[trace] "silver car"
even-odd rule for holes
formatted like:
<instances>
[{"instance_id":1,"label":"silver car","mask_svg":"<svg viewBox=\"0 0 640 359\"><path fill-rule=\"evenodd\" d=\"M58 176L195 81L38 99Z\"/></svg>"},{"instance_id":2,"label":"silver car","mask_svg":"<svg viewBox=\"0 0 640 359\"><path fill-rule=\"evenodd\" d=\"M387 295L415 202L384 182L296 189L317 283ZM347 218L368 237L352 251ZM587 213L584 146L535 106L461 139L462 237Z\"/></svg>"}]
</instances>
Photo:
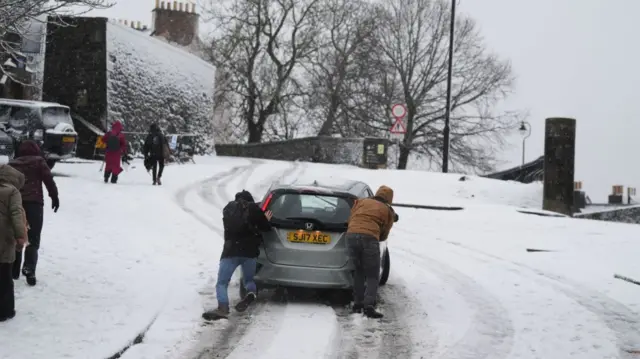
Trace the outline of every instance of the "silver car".
<instances>
[{"instance_id":1,"label":"silver car","mask_svg":"<svg viewBox=\"0 0 640 359\"><path fill-rule=\"evenodd\" d=\"M355 181L346 181L338 184L324 185L315 181L308 184L276 185L269 190L260 204L264 211L269 210L273 212L272 224L273 229L263 235L263 243L259 255L255 280L258 288L281 287L296 287L322 289L350 289L353 285L353 265L349 259L345 236L351 209L357 199L373 196L373 192L366 183ZM381 263L380 270L380 285L386 284L390 271L390 257L386 242L380 242ZM241 296L245 291L241 284Z\"/></svg>"}]
</instances>

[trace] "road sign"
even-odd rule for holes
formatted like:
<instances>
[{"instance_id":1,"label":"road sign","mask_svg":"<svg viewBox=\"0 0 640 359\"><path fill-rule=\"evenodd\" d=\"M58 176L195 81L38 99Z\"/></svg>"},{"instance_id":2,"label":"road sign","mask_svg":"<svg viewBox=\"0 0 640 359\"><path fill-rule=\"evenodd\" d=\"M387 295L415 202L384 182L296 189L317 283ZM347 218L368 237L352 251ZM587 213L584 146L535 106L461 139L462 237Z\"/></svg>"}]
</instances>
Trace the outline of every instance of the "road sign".
<instances>
[{"instance_id":1,"label":"road sign","mask_svg":"<svg viewBox=\"0 0 640 359\"><path fill-rule=\"evenodd\" d=\"M405 134L407 131L405 126L401 118L396 118L396 120L395 121L390 129L390 133L393 134Z\"/></svg>"},{"instance_id":2,"label":"road sign","mask_svg":"<svg viewBox=\"0 0 640 359\"><path fill-rule=\"evenodd\" d=\"M403 118L407 115L406 114L407 111L405 106L401 104L396 104L392 106L392 115L397 119Z\"/></svg>"}]
</instances>

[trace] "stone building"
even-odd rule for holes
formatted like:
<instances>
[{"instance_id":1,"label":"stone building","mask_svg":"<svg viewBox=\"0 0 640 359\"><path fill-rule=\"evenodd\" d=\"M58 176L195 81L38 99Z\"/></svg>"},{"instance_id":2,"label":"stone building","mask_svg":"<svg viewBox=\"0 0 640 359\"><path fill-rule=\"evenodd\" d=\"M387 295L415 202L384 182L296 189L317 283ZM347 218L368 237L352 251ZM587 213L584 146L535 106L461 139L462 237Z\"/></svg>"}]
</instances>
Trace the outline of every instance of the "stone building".
<instances>
[{"instance_id":1,"label":"stone building","mask_svg":"<svg viewBox=\"0 0 640 359\"><path fill-rule=\"evenodd\" d=\"M43 88L43 100L57 102L70 106L79 138L77 154L81 157L91 157L98 132L107 130L116 119L124 123L126 131L145 133L151 123L156 122L164 129L173 128L179 133L195 134L195 153L210 153L214 152L213 107L215 67L185 49L198 41L198 27L199 17L193 5L175 2L171 4L157 1L153 14L154 22L150 28L134 22L115 21L98 17L67 17L62 20L72 26L58 26L48 23ZM133 149L140 146L140 138L131 138Z\"/></svg>"}]
</instances>

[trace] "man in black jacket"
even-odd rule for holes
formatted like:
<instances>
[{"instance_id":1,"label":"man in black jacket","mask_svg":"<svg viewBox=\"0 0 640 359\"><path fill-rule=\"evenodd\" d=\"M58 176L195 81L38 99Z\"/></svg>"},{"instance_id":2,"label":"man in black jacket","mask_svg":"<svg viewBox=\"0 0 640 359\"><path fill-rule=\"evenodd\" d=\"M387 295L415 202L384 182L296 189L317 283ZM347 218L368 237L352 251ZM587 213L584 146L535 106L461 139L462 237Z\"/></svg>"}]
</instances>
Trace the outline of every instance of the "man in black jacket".
<instances>
[{"instance_id":1,"label":"man in black jacket","mask_svg":"<svg viewBox=\"0 0 640 359\"><path fill-rule=\"evenodd\" d=\"M232 276L238 266L242 267L244 285L247 290L247 295L234 307L238 311L244 311L256 298L256 286L253 279L256 271L256 263L262 238L260 232L265 232L271 229L270 221L272 216L271 211L263 212L254 201L252 195L247 191L243 190L235 195L235 200L228 203L223 210L224 236L224 246L220 261L216 289L218 308L204 313L203 318L207 320L213 320L227 318L229 314L229 301L227 289Z\"/></svg>"},{"instance_id":2,"label":"man in black jacket","mask_svg":"<svg viewBox=\"0 0 640 359\"><path fill-rule=\"evenodd\" d=\"M168 146L168 142L158 125L154 123L150 127L149 132L145 140L143 148L143 153L145 158L144 163L147 170L152 169L153 185L161 185L161 179L165 163L165 146Z\"/></svg>"}]
</instances>

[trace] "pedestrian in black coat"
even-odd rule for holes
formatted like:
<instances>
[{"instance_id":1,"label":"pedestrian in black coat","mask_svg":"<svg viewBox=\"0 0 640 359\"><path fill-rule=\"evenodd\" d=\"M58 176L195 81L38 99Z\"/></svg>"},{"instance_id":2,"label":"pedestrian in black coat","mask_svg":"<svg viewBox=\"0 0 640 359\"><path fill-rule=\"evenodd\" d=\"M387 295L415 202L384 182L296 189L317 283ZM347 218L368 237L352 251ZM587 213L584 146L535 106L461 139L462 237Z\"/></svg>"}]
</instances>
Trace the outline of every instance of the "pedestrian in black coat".
<instances>
[{"instance_id":1,"label":"pedestrian in black coat","mask_svg":"<svg viewBox=\"0 0 640 359\"><path fill-rule=\"evenodd\" d=\"M153 185L160 185L162 184L161 180L164 168L168 150L168 141L166 137L162 132L157 124L153 123L150 127L149 132L145 140L143 148L143 153L145 157L144 163L147 170L152 170Z\"/></svg>"}]
</instances>

